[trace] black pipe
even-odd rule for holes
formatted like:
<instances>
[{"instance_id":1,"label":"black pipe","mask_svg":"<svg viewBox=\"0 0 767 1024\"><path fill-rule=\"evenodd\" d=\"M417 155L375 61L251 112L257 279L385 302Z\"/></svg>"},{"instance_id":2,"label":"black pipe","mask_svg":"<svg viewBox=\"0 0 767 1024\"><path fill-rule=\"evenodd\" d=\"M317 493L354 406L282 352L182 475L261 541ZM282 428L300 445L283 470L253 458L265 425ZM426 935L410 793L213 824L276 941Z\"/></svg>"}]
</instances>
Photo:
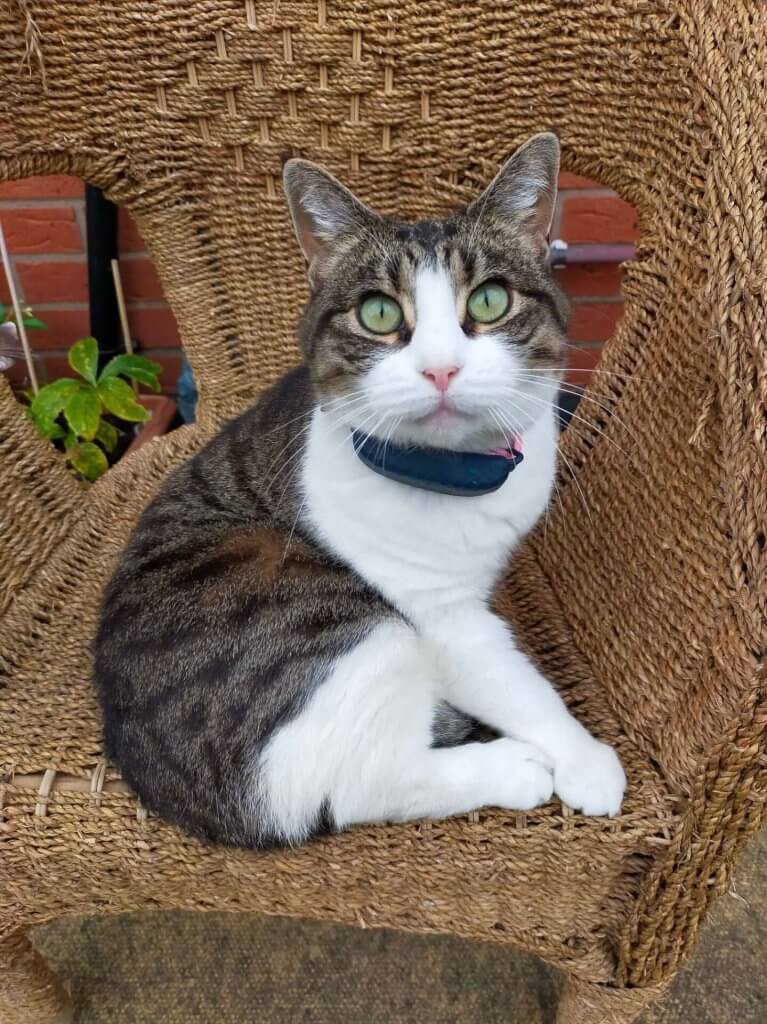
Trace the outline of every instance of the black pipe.
<instances>
[{"instance_id":1,"label":"black pipe","mask_svg":"<svg viewBox=\"0 0 767 1024\"><path fill-rule=\"evenodd\" d=\"M583 389L579 386L568 383L566 390L560 390L557 395L557 413L560 430L566 429L576 410L583 394Z\"/></svg>"},{"instance_id":2,"label":"black pipe","mask_svg":"<svg viewBox=\"0 0 767 1024\"><path fill-rule=\"evenodd\" d=\"M117 206L105 197L101 190L91 185L86 185L85 199L90 323L90 332L99 342L100 366L123 350L120 330L119 315L110 262L118 256Z\"/></svg>"}]
</instances>

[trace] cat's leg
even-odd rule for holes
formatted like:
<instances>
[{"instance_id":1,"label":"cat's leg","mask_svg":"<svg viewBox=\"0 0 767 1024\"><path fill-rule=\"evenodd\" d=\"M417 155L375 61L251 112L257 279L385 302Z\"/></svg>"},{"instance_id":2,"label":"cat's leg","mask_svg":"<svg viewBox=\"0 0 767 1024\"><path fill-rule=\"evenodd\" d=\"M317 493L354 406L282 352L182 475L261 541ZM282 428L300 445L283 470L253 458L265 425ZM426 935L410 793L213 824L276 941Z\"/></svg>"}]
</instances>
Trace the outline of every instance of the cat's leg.
<instances>
[{"instance_id":1,"label":"cat's leg","mask_svg":"<svg viewBox=\"0 0 767 1024\"><path fill-rule=\"evenodd\" d=\"M418 624L426 640L432 643L436 654L444 663L442 697L456 707L504 734L534 745L549 759L553 767L555 793L570 806L587 814L614 815L619 812L626 781L619 759L610 746L599 742L570 714L561 698L528 658L516 648L507 626L498 617L478 603L459 606L423 618Z\"/></svg>"},{"instance_id":2,"label":"cat's leg","mask_svg":"<svg viewBox=\"0 0 767 1024\"><path fill-rule=\"evenodd\" d=\"M402 821L424 818L442 818L487 806L501 807L516 810L529 810L549 801L554 790L551 771L541 762L539 752L530 745L508 738L501 738L487 743L474 742L448 748L422 748L413 750L405 762L394 744L379 752L373 765L365 759L356 767L363 773L353 785L344 784L330 794L329 805L335 824L339 827L365 822Z\"/></svg>"},{"instance_id":3,"label":"cat's leg","mask_svg":"<svg viewBox=\"0 0 767 1024\"><path fill-rule=\"evenodd\" d=\"M264 751L258 766L259 811L271 833L284 840L298 841L312 833L322 810L336 827L362 822L448 816L488 805L524 810L547 801L552 794L552 775L531 746L509 739L436 749L431 745L441 686L433 653L408 625L396 621L380 623L355 649L341 657L299 714L277 732Z\"/></svg>"}]
</instances>

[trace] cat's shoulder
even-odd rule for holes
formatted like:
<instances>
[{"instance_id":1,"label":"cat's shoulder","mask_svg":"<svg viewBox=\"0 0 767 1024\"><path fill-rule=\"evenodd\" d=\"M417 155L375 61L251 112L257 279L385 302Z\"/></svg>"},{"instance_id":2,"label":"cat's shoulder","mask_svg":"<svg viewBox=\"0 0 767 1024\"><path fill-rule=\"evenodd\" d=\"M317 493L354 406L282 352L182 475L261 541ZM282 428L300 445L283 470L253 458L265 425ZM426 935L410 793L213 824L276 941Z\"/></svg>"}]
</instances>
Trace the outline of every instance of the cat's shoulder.
<instances>
[{"instance_id":1,"label":"cat's shoulder","mask_svg":"<svg viewBox=\"0 0 767 1024\"><path fill-rule=\"evenodd\" d=\"M287 425L294 422L303 414L310 415L316 403L316 397L309 370L306 365L302 364L291 369L266 388L244 412L224 427L224 432L246 429L259 430L263 427L273 427L283 424Z\"/></svg>"}]
</instances>

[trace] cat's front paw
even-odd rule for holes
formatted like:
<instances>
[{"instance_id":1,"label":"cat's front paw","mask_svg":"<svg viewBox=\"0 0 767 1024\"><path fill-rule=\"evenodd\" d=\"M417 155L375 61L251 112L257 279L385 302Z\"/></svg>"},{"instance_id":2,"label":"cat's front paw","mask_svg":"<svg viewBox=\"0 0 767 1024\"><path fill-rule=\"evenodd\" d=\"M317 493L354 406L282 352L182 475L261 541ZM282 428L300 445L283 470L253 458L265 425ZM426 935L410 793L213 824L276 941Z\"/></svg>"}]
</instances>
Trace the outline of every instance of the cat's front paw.
<instances>
[{"instance_id":1,"label":"cat's front paw","mask_svg":"<svg viewBox=\"0 0 767 1024\"><path fill-rule=\"evenodd\" d=\"M618 756L610 746L592 739L589 743L555 762L554 771L554 790L563 802L572 808L590 816L614 816L619 813L626 786L626 777Z\"/></svg>"},{"instance_id":2,"label":"cat's front paw","mask_svg":"<svg viewBox=\"0 0 767 1024\"><path fill-rule=\"evenodd\" d=\"M527 744L504 738L493 742L493 746L502 757L498 782L499 793L493 803L504 808L522 811L529 810L547 803L553 795L553 780L551 771L541 760L541 754L536 748Z\"/></svg>"}]
</instances>

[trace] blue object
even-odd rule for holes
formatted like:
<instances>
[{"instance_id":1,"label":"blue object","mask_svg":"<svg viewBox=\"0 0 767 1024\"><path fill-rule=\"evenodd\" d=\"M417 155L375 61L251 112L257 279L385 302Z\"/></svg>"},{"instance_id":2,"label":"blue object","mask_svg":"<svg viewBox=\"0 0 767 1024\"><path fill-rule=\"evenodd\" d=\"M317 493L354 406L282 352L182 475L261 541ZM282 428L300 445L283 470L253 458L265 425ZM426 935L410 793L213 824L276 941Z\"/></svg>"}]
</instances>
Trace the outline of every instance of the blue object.
<instances>
[{"instance_id":1,"label":"blue object","mask_svg":"<svg viewBox=\"0 0 767 1024\"><path fill-rule=\"evenodd\" d=\"M376 473L400 483L426 490L457 496L477 496L490 493L500 488L513 470L523 461L523 454L515 448L504 450L503 455L496 452L484 453L470 453L424 447L407 447L396 445L354 430L353 435L354 450L363 463Z\"/></svg>"},{"instance_id":2,"label":"blue object","mask_svg":"<svg viewBox=\"0 0 767 1024\"><path fill-rule=\"evenodd\" d=\"M182 361L182 369L177 384L177 406L181 417L184 423L191 423L195 421L196 409L198 394L191 367L184 355Z\"/></svg>"}]
</instances>

